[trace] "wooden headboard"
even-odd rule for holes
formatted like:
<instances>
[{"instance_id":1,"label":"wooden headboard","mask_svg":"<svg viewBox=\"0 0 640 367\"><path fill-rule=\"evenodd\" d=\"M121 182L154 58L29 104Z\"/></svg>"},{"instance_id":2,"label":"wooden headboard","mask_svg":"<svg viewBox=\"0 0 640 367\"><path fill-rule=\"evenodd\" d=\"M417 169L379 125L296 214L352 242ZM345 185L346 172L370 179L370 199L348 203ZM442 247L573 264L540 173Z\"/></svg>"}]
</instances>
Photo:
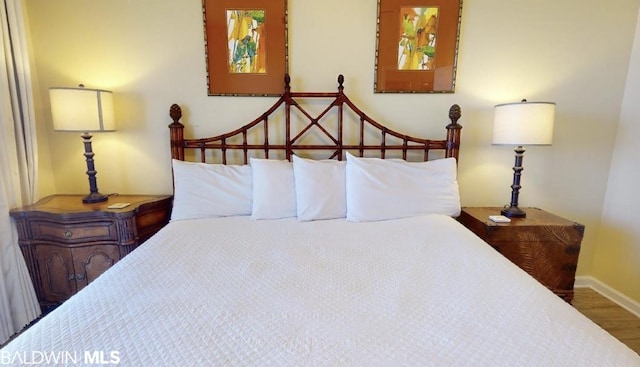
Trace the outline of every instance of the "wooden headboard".
<instances>
[{"instance_id":1,"label":"wooden headboard","mask_svg":"<svg viewBox=\"0 0 640 367\"><path fill-rule=\"evenodd\" d=\"M461 125L457 122L462 114L459 105L453 105L449 111L449 122L446 126L446 139L424 139L401 134L377 122L356 107L344 93L344 76L338 75L338 92L292 92L290 88L290 77L285 75L285 91L275 104L253 121L231 132L208 138L184 138L184 125L179 121L183 115L180 106L173 104L170 109L170 115L173 121L170 126L171 157L178 160L185 160L185 149L199 153L201 163L209 161L207 157L214 156L219 163L228 164L231 159L247 165L250 156L260 155L265 158L278 154L290 160L292 155L312 151L329 153L328 158L342 160L346 150L357 156L374 156L385 158L387 152L393 152L406 160L409 152L418 153L419 160L427 161L431 152L444 152L443 156L458 158L460 142ZM319 114L313 115L300 101L310 102L316 106L318 100L327 102ZM311 130L325 142L305 142L304 136L311 134ZM272 143L274 129L281 129L284 124L283 131L275 130L281 141ZM293 110L297 119L305 120L301 124L297 120L294 129L292 119ZM347 132L347 122L353 122L357 127L351 126ZM353 119L345 119L346 114L352 115ZM368 141L376 140L375 144Z\"/></svg>"}]
</instances>

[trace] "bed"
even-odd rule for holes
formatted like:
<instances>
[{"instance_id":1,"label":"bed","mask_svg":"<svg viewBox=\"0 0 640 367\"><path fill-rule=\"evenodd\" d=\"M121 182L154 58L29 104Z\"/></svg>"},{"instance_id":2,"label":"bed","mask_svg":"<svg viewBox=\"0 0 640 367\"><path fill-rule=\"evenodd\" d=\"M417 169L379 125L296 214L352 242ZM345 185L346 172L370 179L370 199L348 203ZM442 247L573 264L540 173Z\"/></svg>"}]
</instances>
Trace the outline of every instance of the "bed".
<instances>
[{"instance_id":1,"label":"bed","mask_svg":"<svg viewBox=\"0 0 640 367\"><path fill-rule=\"evenodd\" d=\"M230 133L208 138L185 138L180 106L171 106L170 137L175 196L171 222L158 233L0 351L0 365L52 361L68 365L91 364L118 364L130 366L524 366L640 366L640 357L488 246L454 219L460 209L456 178L461 128L459 106L451 107L444 139L424 139L401 134L382 125L358 109L344 93L343 76L338 77L338 92L325 93L291 92L287 76L284 93L273 106L255 120ZM329 100L325 106L316 100Z\"/></svg>"}]
</instances>

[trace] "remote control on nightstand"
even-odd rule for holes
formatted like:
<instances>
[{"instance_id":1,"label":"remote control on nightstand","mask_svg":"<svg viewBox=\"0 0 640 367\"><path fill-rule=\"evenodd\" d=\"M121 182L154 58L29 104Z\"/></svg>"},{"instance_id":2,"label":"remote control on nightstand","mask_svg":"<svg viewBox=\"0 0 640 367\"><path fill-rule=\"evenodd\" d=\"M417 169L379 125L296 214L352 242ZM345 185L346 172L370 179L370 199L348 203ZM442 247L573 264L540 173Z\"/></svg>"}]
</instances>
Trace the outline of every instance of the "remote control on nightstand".
<instances>
[{"instance_id":1,"label":"remote control on nightstand","mask_svg":"<svg viewBox=\"0 0 640 367\"><path fill-rule=\"evenodd\" d=\"M505 216L501 215L489 215L489 219L494 222L499 223L507 223L511 222L511 219Z\"/></svg>"}]
</instances>

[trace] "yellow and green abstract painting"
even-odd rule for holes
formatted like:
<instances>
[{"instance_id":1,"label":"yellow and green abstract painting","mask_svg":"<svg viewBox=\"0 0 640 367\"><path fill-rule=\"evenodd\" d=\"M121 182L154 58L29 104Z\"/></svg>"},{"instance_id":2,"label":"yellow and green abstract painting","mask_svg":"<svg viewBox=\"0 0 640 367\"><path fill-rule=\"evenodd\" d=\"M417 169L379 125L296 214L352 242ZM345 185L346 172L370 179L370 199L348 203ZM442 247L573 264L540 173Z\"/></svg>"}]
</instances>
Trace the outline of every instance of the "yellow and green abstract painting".
<instances>
[{"instance_id":1,"label":"yellow and green abstract painting","mask_svg":"<svg viewBox=\"0 0 640 367\"><path fill-rule=\"evenodd\" d=\"M402 7L400 13L400 23L398 47L398 60L397 64L398 70L434 70L436 51L438 12L438 7L424 7L420 8L406 7Z\"/></svg>"},{"instance_id":2,"label":"yellow and green abstract painting","mask_svg":"<svg viewBox=\"0 0 640 367\"><path fill-rule=\"evenodd\" d=\"M263 74L267 72L266 67L265 13L265 10L255 9L250 10L246 9L226 10L227 22L228 44L228 65L230 73L256 73Z\"/></svg>"}]
</instances>

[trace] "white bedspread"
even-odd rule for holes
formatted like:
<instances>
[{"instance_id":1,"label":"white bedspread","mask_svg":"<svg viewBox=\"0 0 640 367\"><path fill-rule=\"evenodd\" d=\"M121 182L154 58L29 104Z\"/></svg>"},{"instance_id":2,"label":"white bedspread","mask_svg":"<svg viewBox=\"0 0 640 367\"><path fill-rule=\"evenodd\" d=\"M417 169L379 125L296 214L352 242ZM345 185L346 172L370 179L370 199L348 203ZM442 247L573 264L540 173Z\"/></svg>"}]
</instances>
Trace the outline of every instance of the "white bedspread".
<instances>
[{"instance_id":1,"label":"white bedspread","mask_svg":"<svg viewBox=\"0 0 640 367\"><path fill-rule=\"evenodd\" d=\"M0 359L35 358L58 352L59 361L70 365L96 362L99 355L103 361L129 366L571 366L640 366L640 357L561 300L448 216L425 216L385 222L349 223L342 220L299 222L294 219L260 222L241 217L173 222L99 278L0 351Z\"/></svg>"}]
</instances>

